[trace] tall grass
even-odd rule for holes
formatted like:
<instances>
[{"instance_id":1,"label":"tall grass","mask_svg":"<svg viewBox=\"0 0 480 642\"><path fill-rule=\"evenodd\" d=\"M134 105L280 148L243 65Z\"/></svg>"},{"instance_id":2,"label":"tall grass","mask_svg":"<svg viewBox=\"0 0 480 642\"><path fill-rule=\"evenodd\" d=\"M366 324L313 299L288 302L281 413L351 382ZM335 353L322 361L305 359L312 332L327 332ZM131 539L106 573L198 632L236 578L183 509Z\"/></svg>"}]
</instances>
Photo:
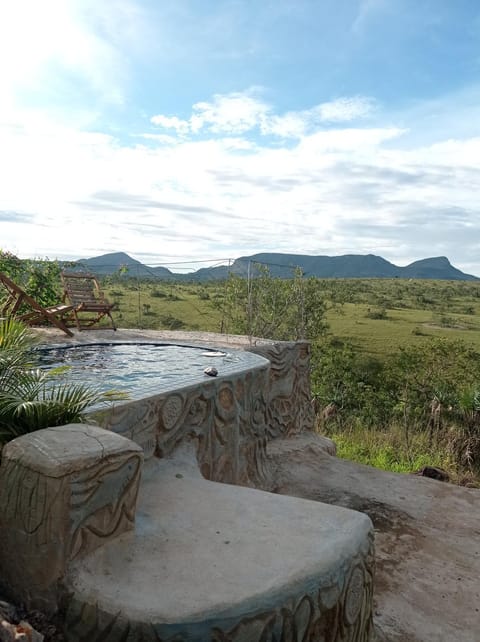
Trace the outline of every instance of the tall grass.
<instances>
[{"instance_id":1,"label":"tall grass","mask_svg":"<svg viewBox=\"0 0 480 642\"><path fill-rule=\"evenodd\" d=\"M416 473L428 466L442 469L447 473L451 481L455 483L480 488L480 476L476 470L460 465L455 450L458 432L452 429L432 442L429 431L420 429L412 431L407 443L403 426L393 422L387 428L379 429L363 426L359 424L341 427L335 424L328 428L324 426L318 428L319 432L326 434L336 443L338 457L381 469L387 471L402 473Z\"/></svg>"}]
</instances>

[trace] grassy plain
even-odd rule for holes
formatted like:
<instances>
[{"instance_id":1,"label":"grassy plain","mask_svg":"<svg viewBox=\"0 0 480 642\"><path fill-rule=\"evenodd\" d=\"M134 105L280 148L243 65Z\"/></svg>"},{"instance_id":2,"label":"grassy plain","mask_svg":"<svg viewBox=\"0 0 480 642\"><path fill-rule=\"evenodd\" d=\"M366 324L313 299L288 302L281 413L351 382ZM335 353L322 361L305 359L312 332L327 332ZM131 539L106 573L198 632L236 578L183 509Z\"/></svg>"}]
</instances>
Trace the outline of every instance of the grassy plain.
<instances>
[{"instance_id":1,"label":"grassy plain","mask_svg":"<svg viewBox=\"0 0 480 642\"><path fill-rule=\"evenodd\" d=\"M443 337L460 340L480 350L480 282L468 282L386 279L333 279L318 281L318 287L325 292L328 308L326 315L329 335L340 340L348 340L360 351L378 358L386 357L401 347L420 345L431 337ZM230 323L225 304L228 286L224 283L167 283L126 280L104 285L107 298L116 303L115 317L119 327L136 327L148 329L177 329L228 332Z\"/></svg>"}]
</instances>

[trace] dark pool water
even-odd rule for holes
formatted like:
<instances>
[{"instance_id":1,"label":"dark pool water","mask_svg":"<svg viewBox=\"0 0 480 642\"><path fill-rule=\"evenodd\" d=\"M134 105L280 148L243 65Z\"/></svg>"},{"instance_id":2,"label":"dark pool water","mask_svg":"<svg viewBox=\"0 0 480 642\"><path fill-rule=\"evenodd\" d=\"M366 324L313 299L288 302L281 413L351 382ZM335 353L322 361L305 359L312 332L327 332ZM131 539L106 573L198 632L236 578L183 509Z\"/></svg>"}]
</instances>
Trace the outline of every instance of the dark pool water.
<instances>
[{"instance_id":1,"label":"dark pool water","mask_svg":"<svg viewBox=\"0 0 480 642\"><path fill-rule=\"evenodd\" d=\"M85 383L105 390L114 389L128 392L135 397L141 396L153 388L161 389L174 387L190 380L205 377L204 370L211 365L220 372L231 369L240 358L234 354L202 347L166 344L124 344L87 344L76 346L65 346L39 349L40 367L46 369L68 366L65 377L68 381Z\"/></svg>"}]
</instances>

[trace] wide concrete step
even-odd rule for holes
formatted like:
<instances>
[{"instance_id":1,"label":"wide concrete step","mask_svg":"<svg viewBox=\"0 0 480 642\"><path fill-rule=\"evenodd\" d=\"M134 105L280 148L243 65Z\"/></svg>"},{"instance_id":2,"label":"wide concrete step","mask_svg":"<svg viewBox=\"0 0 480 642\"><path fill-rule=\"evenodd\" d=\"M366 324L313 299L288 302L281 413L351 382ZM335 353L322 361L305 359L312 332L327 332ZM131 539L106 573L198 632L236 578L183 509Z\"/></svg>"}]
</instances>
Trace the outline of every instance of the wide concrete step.
<instances>
[{"instance_id":1,"label":"wide concrete step","mask_svg":"<svg viewBox=\"0 0 480 642\"><path fill-rule=\"evenodd\" d=\"M322 640L336 631L338 635L324 639L361 641L371 639L373 542L372 525L369 518L361 513L312 501L277 495L257 490L206 481L183 455L176 460L151 460L146 466L138 499L135 531L124 534L74 564L67 580L68 589L72 592L66 618L68 639L101 642L166 640L181 641L232 640L246 642L273 640Z\"/></svg>"}]
</instances>

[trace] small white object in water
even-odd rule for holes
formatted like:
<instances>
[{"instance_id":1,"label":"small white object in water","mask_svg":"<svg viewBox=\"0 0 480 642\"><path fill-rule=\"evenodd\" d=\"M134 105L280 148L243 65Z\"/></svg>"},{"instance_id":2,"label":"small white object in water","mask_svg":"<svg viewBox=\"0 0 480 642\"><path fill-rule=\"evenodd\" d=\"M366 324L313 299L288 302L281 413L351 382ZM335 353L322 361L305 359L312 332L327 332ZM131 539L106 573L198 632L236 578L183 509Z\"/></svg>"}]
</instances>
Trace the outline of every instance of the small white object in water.
<instances>
[{"instance_id":1,"label":"small white object in water","mask_svg":"<svg viewBox=\"0 0 480 642\"><path fill-rule=\"evenodd\" d=\"M202 353L202 356L213 357L219 357L226 356L226 353L218 351L210 351Z\"/></svg>"},{"instance_id":2,"label":"small white object in water","mask_svg":"<svg viewBox=\"0 0 480 642\"><path fill-rule=\"evenodd\" d=\"M216 368L209 366L204 369L204 373L207 375L214 377L217 376L218 372Z\"/></svg>"}]
</instances>

